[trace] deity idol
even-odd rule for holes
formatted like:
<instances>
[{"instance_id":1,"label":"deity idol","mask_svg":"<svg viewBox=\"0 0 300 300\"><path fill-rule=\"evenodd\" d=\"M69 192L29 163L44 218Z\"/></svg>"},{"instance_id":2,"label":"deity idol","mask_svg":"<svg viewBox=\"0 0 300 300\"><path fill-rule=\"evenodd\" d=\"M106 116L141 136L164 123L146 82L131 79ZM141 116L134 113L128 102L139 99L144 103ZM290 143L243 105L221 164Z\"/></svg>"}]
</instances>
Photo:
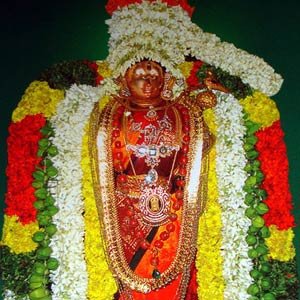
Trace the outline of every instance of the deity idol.
<instances>
[{"instance_id":1,"label":"deity idol","mask_svg":"<svg viewBox=\"0 0 300 300\"><path fill-rule=\"evenodd\" d=\"M198 219L204 209L205 197L204 193L206 180L202 165L213 139L203 121L201 107L215 104L213 97L208 101L200 97L192 99L184 92L173 100L172 89L174 78L157 63L150 60L145 60L135 64L128 69L124 76L118 79L121 88L119 96L113 98L100 114L95 109L92 118L90 152L93 156L94 166L99 166L94 169L94 187L100 216L103 216L103 234L105 238L109 263L114 274L119 283L119 299L160 299L172 297L171 299L185 299L187 288L190 299L197 295L193 261L195 257Z\"/></svg>"},{"instance_id":2,"label":"deity idol","mask_svg":"<svg viewBox=\"0 0 300 300\"><path fill-rule=\"evenodd\" d=\"M288 184L287 157L276 103L269 98L279 91L283 79L263 60L219 39L215 35L203 32L191 19L192 9L185 0L109 0L106 7L111 16L107 23L109 27L109 54L105 60L93 62L86 61L66 62L44 71L39 79L31 83L13 114L8 141L8 184L3 232L0 248L1 279L4 284L4 299L57 300L136 300L201 300L282 299L296 300L295 250L292 243L294 221Z\"/></svg>"}]
</instances>

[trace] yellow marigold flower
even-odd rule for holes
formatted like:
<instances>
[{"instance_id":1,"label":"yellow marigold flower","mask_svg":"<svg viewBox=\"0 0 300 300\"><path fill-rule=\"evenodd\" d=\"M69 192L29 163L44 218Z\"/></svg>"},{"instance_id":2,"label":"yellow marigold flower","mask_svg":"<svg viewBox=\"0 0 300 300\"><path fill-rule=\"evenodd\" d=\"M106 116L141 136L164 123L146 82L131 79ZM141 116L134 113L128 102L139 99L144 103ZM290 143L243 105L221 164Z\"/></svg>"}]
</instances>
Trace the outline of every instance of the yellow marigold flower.
<instances>
[{"instance_id":1,"label":"yellow marigold flower","mask_svg":"<svg viewBox=\"0 0 300 300\"><path fill-rule=\"evenodd\" d=\"M184 62L182 63L177 67L181 72L185 78L188 78L193 67L194 62Z\"/></svg>"},{"instance_id":2,"label":"yellow marigold flower","mask_svg":"<svg viewBox=\"0 0 300 300\"><path fill-rule=\"evenodd\" d=\"M240 101L240 103L249 115L249 119L254 122L260 124L263 128L271 126L273 122L279 120L280 116L279 112L277 108L276 103L267 96L261 92L257 91L252 96L248 96L244 99Z\"/></svg>"},{"instance_id":3,"label":"yellow marigold flower","mask_svg":"<svg viewBox=\"0 0 300 300\"><path fill-rule=\"evenodd\" d=\"M101 111L109 101L110 100L110 96L106 95L104 96L103 96L99 102L99 110Z\"/></svg>"},{"instance_id":4,"label":"yellow marigold flower","mask_svg":"<svg viewBox=\"0 0 300 300\"><path fill-rule=\"evenodd\" d=\"M94 197L93 190L92 176L90 168L90 164L88 148L88 128L86 128L86 134L83 141L82 156L81 166L83 171L83 188L82 192L85 200L85 212L84 216L85 226L85 255L89 277L87 296L87 299L102 300L113 299L113 295L117 292L117 286L107 264L100 231L100 223L98 218L98 214ZM101 291L99 290L99 286L101 286Z\"/></svg>"},{"instance_id":5,"label":"yellow marigold flower","mask_svg":"<svg viewBox=\"0 0 300 300\"><path fill-rule=\"evenodd\" d=\"M280 261L288 261L293 258L295 257L295 248L293 244L293 240L294 236L293 230L291 228L287 230L278 230L276 225L271 225L269 228L271 235L270 237L266 239L266 243L269 248L270 252L269 255L274 259L276 259Z\"/></svg>"},{"instance_id":6,"label":"yellow marigold flower","mask_svg":"<svg viewBox=\"0 0 300 300\"><path fill-rule=\"evenodd\" d=\"M33 222L29 224L23 225L19 220L17 216L9 216L5 215L4 218L3 233L2 238L1 245L5 245L9 247L11 251L17 254L22 253L26 253L34 251L37 247L37 245L32 239L33 234L39 229L37 222Z\"/></svg>"},{"instance_id":7,"label":"yellow marigold flower","mask_svg":"<svg viewBox=\"0 0 300 300\"><path fill-rule=\"evenodd\" d=\"M217 182L215 168L215 163L216 151L214 146L210 153L210 167L208 179L208 186L207 205L203 215L200 217L199 226L199 231L197 245L198 251L197 249L196 265L197 269L198 295L199 299L204 300L223 300L224 284L224 280L222 274L222 268L223 260L220 251L222 238L221 231L222 224L221 221L221 208L217 200L218 196L217 187Z\"/></svg>"},{"instance_id":8,"label":"yellow marigold flower","mask_svg":"<svg viewBox=\"0 0 300 300\"><path fill-rule=\"evenodd\" d=\"M109 63L106 61L98 61L96 62L98 66L98 73L104 78L108 78L113 76L113 73L109 66Z\"/></svg>"},{"instance_id":9,"label":"yellow marigold flower","mask_svg":"<svg viewBox=\"0 0 300 300\"><path fill-rule=\"evenodd\" d=\"M208 126L210 131L215 135L216 135L217 127L215 120L214 112L213 109L209 108L211 109L206 109L203 113L204 120L207 125Z\"/></svg>"},{"instance_id":10,"label":"yellow marigold flower","mask_svg":"<svg viewBox=\"0 0 300 300\"><path fill-rule=\"evenodd\" d=\"M64 97L64 91L50 88L47 82L43 81L33 81L26 90L19 103L17 107L13 112L12 117L13 122L21 121L26 115L43 114L44 117L48 118L56 113L56 109L57 103L61 101Z\"/></svg>"}]
</instances>

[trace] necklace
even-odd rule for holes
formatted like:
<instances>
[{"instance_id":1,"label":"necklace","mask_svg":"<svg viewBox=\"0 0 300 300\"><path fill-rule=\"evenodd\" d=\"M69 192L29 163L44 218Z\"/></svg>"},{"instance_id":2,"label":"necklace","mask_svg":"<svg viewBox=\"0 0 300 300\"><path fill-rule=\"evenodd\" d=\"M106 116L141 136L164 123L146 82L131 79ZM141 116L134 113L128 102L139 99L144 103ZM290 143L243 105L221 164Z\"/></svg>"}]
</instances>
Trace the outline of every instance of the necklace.
<instances>
[{"instance_id":1,"label":"necklace","mask_svg":"<svg viewBox=\"0 0 300 300\"><path fill-rule=\"evenodd\" d=\"M182 138L183 143L177 157L176 167L174 171L174 193L172 190L172 201L170 218L177 218L176 203L182 203L181 210L179 237L174 256L165 258L171 263L163 268L158 265L155 269L161 272L160 277L152 278L147 275L139 275L130 267L124 251L124 243L120 228L121 224L118 215L119 198L116 192L117 178L123 175L127 176L124 172L124 162L122 140L121 125L118 125L125 110L119 107L119 103L112 99L101 112L96 105L90 119L89 142L89 149L91 161L92 179L93 188L95 195L99 219L107 248L106 252L110 268L118 282L122 286L121 290L126 289L146 293L162 288L176 279L179 275L189 271L190 266L195 256L198 224L198 219L201 213L199 202L199 197L202 188L194 181L202 175L201 165L203 133L202 120L197 121L193 118L189 121L189 114L192 110L187 101L183 101L186 107L179 103L177 106L182 120ZM144 243L148 257L153 256L156 249L159 257L161 252L160 248L154 249L154 243L159 237L149 245L143 233L138 230L134 234L140 240L141 248ZM126 200L128 213L132 215L130 210L135 198L130 198L128 186L124 185L123 190L128 196ZM185 283L180 288L180 299L184 299L185 291ZM186 186L185 190L178 186L180 178ZM162 226L161 231L167 231L166 226ZM180 191L184 194L184 198L180 199ZM145 267L151 271L151 264L149 268Z\"/></svg>"},{"instance_id":2,"label":"necklace","mask_svg":"<svg viewBox=\"0 0 300 300\"><path fill-rule=\"evenodd\" d=\"M181 123L178 111L171 107L175 117L175 128L167 113L166 109L163 116L160 120L157 113L155 112L156 116L155 120L148 121L148 111L143 117L150 123L143 126L143 122L136 122L132 116L132 114L125 113L122 122L122 130L124 133L124 141L127 151L133 151L134 155L139 158L145 158L145 163L153 170L157 166L158 166L162 158L171 156L174 151L178 152L181 144L180 137L181 129L180 127ZM131 133L139 132L142 137L142 143L137 143L133 144L128 141L128 131ZM131 117L130 121L127 117Z\"/></svg>"},{"instance_id":3,"label":"necklace","mask_svg":"<svg viewBox=\"0 0 300 300\"><path fill-rule=\"evenodd\" d=\"M149 263L154 267L152 277L158 279L161 275L159 268L159 253L170 236L176 229L175 222L178 218L177 213L181 209L183 202L186 171L186 166L188 162L190 119L188 111L183 105L177 105L171 108L173 109L176 124L175 129L165 111L163 118L159 120L157 110L154 115L150 110L144 114L149 122L149 115L153 117L150 123L143 127L139 123L133 122L128 122L128 116L133 115L123 106L119 106L113 116L113 140L115 140L115 149L120 149L122 144L119 138L122 131L123 141L134 176L138 176L131 157L132 153L139 158L144 158L145 163L151 167L141 184L140 193L136 198L127 197L126 202L130 216L129 223L133 225L133 232L140 237L140 247L146 250L150 250L152 254ZM118 183L125 195L130 195L130 190L128 183L128 177L124 172L121 161L123 156L118 150L113 155L115 159L114 164L116 172L118 173L117 178ZM138 229L139 222L152 226L166 226L160 234L158 238L150 245L142 231ZM155 168L160 164L162 158L172 155L174 155L168 178L163 184L159 181L159 177ZM143 137L143 142L140 144L129 144L127 136L128 127L134 132L139 132ZM178 160L178 168L176 168L176 179L175 184L176 188L173 198L170 194L170 185L179 151L181 155ZM172 139L165 139L166 132L171 133ZM181 138L180 144L178 137L174 138L174 130ZM173 144L177 139L177 144Z\"/></svg>"}]
</instances>

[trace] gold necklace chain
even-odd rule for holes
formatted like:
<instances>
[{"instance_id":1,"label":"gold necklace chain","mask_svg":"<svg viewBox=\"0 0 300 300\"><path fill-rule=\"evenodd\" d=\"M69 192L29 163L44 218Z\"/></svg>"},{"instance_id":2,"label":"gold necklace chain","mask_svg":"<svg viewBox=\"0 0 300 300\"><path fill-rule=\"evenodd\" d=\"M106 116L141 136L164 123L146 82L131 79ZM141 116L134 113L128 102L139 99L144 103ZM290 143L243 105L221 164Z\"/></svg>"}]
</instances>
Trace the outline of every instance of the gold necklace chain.
<instances>
[{"instance_id":1,"label":"gold necklace chain","mask_svg":"<svg viewBox=\"0 0 300 300\"><path fill-rule=\"evenodd\" d=\"M130 268L126 260L123 248L118 221L117 205L116 201L115 192L113 168L110 142L108 138L112 134L111 121L112 116L115 106L112 100L103 111L99 115L98 108L94 110L90 132L91 136L90 143L91 165L93 172L93 184L100 224L102 224L104 241L105 241L109 265L116 278L121 282L123 287L145 293L158 289L163 287L176 278L184 271L187 265L190 265L195 255L195 247L190 246L196 244L197 230L197 221L200 213L196 193L189 196L185 193L183 206L180 236L175 256L169 267L161 273L161 278L144 278L134 273ZM192 143L197 140L202 138L201 122L192 122ZM190 172L196 152L192 149L191 154L191 158L188 163L187 182L191 182ZM102 151L97 151L97 140L103 143Z\"/></svg>"}]
</instances>

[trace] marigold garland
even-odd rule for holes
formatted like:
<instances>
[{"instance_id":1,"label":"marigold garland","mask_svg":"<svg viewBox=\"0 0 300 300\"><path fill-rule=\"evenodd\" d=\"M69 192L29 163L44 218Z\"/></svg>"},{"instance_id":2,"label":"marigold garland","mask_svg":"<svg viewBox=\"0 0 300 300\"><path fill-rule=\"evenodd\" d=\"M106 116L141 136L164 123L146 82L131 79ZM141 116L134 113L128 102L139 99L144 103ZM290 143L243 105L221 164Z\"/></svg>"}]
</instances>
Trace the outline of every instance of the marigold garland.
<instances>
[{"instance_id":1,"label":"marigold garland","mask_svg":"<svg viewBox=\"0 0 300 300\"><path fill-rule=\"evenodd\" d=\"M8 178L7 187L7 192L5 200L6 205L5 212L8 216L16 215L23 224L27 224L36 220L36 209L32 206L36 198L34 195L35 190L32 186L33 179L32 174L35 170L35 166L38 165L41 159L37 157L38 145L38 141L43 137L39 130L45 125L46 121L42 115L36 115L34 116L26 116L21 122L13 123L9 126L9 136L7 140L8 156L8 166L6 172Z\"/></svg>"},{"instance_id":2,"label":"marigold garland","mask_svg":"<svg viewBox=\"0 0 300 300\"><path fill-rule=\"evenodd\" d=\"M293 233L290 227L294 224L293 217L290 213L291 202L287 180L287 162L285 146L282 139L283 135L280 127L279 116L275 103L261 92L256 92L252 95L239 102L249 114L249 119L260 124L264 128L257 133L258 138L257 149L261 153L260 158L266 178L261 188L269 189L268 204L270 208L270 214L265 216L266 223L270 224L280 217L281 226L270 225L271 236L267 241L270 251L270 256L275 260L288 261L295 256L295 250L292 243ZM64 296L73 297L84 294L86 279L83 270L87 267L88 277L87 299L96 300L106 300L113 297L117 287L107 265L101 239L94 197L90 192L92 188L87 145L87 135L85 131L81 155L81 169L83 176L78 172L73 174L77 179L81 178L83 187L81 192L84 199L84 263L75 254L75 249L70 249L71 255L64 262L67 267L64 271L54 274L55 283L52 287L53 298ZM226 222L224 209L223 215L223 222L221 222L221 206L216 200L219 195L216 180L215 162L216 150L214 146L210 154L209 188L207 208L199 223L199 229L198 250L196 263L198 270L197 277L199 285L198 291L199 299L211 299L218 300L231 299L232 295L239 295L239 300L245 293L239 290L241 283L245 286L251 280L242 272L238 272L237 287L233 287L234 291L228 291L228 287L233 283L228 278L235 275L237 267L230 268L228 261L223 266L224 260L220 254L224 247L223 240L232 233L223 231L221 236L221 228ZM51 89L46 82L35 81L28 88L13 115L13 121L22 121L10 126L20 126L25 131L21 134L25 138L36 134L34 142L31 138L28 144L37 144L38 138L38 125L35 120L39 118L45 121L41 114L47 118L56 114L56 104L64 98L64 91ZM98 100L97 95L102 97L99 106L101 110L109 99L108 95L114 94L117 90L112 81L106 81L101 79L112 77L112 72L107 61L100 61L95 63L89 62L89 67L95 71L95 79L97 83L104 81L101 92L85 87L74 88L70 95L70 102L60 111L61 123L57 123L58 132L68 131L71 135L73 146L80 144L77 138L78 131L70 129L73 122L86 120L86 109L82 110L83 120L76 105L87 96L89 104ZM22 207L9 205L3 230L3 244L8 245L13 252L20 253L33 250L36 245L29 239L37 229L37 224L24 216L25 224L20 223L16 214L8 214L14 210L23 213L23 203L28 203L32 210L32 202L25 192L25 197L19 199ZM81 236L81 232L77 233L65 223L60 229L66 230L72 234L65 235L60 232L51 242L56 254L60 258L60 253L65 245L72 245L70 238ZM189 87L199 88L199 81L196 77L196 72L203 62L184 62L178 68L184 76L188 78L187 83ZM205 120L212 132L217 135L216 121L212 110L207 110L204 114ZM70 191L66 185L66 191L61 193L60 203L67 213L70 201L65 202L68 193L69 200L78 192L74 190ZM21 178L23 184L24 177L23 172L30 164L34 167L36 158L19 158L23 163L19 175L10 178ZM11 135L14 151L10 151L18 158L18 148L25 146L13 129ZM6 290L6 299L17 299L14 294ZM57 139L62 149L68 150L63 145L66 139ZM76 223L81 216L79 205L76 218L72 219ZM244 269L249 269L249 263L245 261ZM240 249L231 252L234 258ZM70 167L74 161L70 155L69 159ZM240 222L246 224L246 218L241 218ZM36 153L34 146L29 152ZM79 278L73 286L74 277ZM63 176L68 176L67 167ZM17 164L9 161L9 166ZM22 187L20 182L13 183ZM74 273L68 271L74 267ZM26 184L31 187L27 178ZM35 116L26 116L31 114L38 114ZM277 181L273 179L279 174ZM224 280L223 275L226 279L226 285ZM232 118L236 117L233 113Z\"/></svg>"},{"instance_id":3,"label":"marigold garland","mask_svg":"<svg viewBox=\"0 0 300 300\"><path fill-rule=\"evenodd\" d=\"M106 78L112 77L113 73L109 66L108 62L104 61L97 61L96 63L98 67L97 70L98 73L101 77Z\"/></svg>"},{"instance_id":4,"label":"marigold garland","mask_svg":"<svg viewBox=\"0 0 300 300\"><path fill-rule=\"evenodd\" d=\"M291 212L293 208L291 200L291 194L289 189L288 176L288 162L286 152L286 146L283 140L284 134L282 130L280 121L275 121L273 125L257 132L258 141L256 145L256 148L259 153L258 159L261 163L261 169L265 176L265 178L260 187L267 192L267 198L265 201L269 208L269 212L264 215L264 219L267 226L273 225L277 225L279 230L284 230L295 226L294 218Z\"/></svg>"},{"instance_id":5,"label":"marigold garland","mask_svg":"<svg viewBox=\"0 0 300 300\"><path fill-rule=\"evenodd\" d=\"M15 122L22 120L25 116L29 115L42 114L46 118L48 118L55 114L56 110L56 106L58 102L62 100L64 96L64 91L60 90L51 89L46 81L33 81L26 90L22 98L17 107L14 111L12 115L12 120Z\"/></svg>"},{"instance_id":6,"label":"marigold garland","mask_svg":"<svg viewBox=\"0 0 300 300\"><path fill-rule=\"evenodd\" d=\"M248 119L256 123L260 124L263 128L271 126L275 121L279 120L280 115L275 102L268 97L262 93L257 90L253 95L249 96L242 100L240 102L244 109L249 115Z\"/></svg>"},{"instance_id":7,"label":"marigold garland","mask_svg":"<svg viewBox=\"0 0 300 300\"><path fill-rule=\"evenodd\" d=\"M207 196L207 206L203 214L200 219L199 225L199 229L196 264L197 269L198 295L199 299L206 300L223 300L224 286L224 280L222 275L223 271L222 269L223 259L220 252L222 239L221 232L222 225L221 220L221 208L217 200L218 196L218 192L216 179L215 164L216 151L214 145L209 154L209 166L210 166L208 178L208 188L209 192ZM203 264L204 261L208 263Z\"/></svg>"},{"instance_id":8,"label":"marigold garland","mask_svg":"<svg viewBox=\"0 0 300 300\"><path fill-rule=\"evenodd\" d=\"M87 294L87 299L102 300L112 299L113 294L117 292L117 286L112 276L109 271L102 243L102 238L100 232L100 226L96 204L93 193L90 192L93 190L89 156L88 149L88 126L85 131L86 133L83 140L82 155L82 159L81 164L83 172L83 179L82 181L83 189L82 193L84 198L84 203L85 241L85 259L89 276ZM101 285L101 291L99 288Z\"/></svg>"},{"instance_id":9,"label":"marigold garland","mask_svg":"<svg viewBox=\"0 0 300 300\"><path fill-rule=\"evenodd\" d=\"M3 229L2 240L0 245L5 245L10 247L10 251L17 254L21 253L25 253L33 251L36 249L37 245L36 243L32 241L32 237L35 232L39 229L37 222L32 222L25 225L19 222L19 218L15 215L12 216L4 215L4 222Z\"/></svg>"},{"instance_id":10,"label":"marigold garland","mask_svg":"<svg viewBox=\"0 0 300 300\"><path fill-rule=\"evenodd\" d=\"M282 261L288 261L294 258L296 254L295 252L295 248L293 244L294 233L292 229L282 230L278 230L276 226L272 224L269 228L271 235L270 237L266 239L266 243L269 248L270 252L269 254L272 259Z\"/></svg>"},{"instance_id":11,"label":"marigold garland","mask_svg":"<svg viewBox=\"0 0 300 300\"><path fill-rule=\"evenodd\" d=\"M216 136L217 131L217 127L215 118L214 111L213 109L208 109L203 112L203 114L204 120L207 125L208 126L211 133L215 136Z\"/></svg>"},{"instance_id":12,"label":"marigold garland","mask_svg":"<svg viewBox=\"0 0 300 300\"><path fill-rule=\"evenodd\" d=\"M189 77L194 66L194 62L190 62L186 61L187 62L181 63L179 66L178 64L178 68L186 79L187 78ZM187 85L190 86L188 82L187 81Z\"/></svg>"}]
</instances>

